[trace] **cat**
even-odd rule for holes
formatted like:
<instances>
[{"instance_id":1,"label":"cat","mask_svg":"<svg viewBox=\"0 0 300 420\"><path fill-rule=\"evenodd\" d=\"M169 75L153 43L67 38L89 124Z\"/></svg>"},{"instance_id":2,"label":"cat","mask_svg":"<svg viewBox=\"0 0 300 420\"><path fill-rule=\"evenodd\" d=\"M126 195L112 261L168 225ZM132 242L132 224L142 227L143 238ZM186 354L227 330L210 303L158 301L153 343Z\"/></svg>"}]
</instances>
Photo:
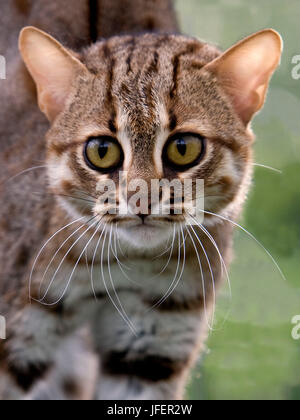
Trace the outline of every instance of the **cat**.
<instances>
[{"instance_id":1,"label":"cat","mask_svg":"<svg viewBox=\"0 0 300 420\"><path fill-rule=\"evenodd\" d=\"M240 215L251 184L253 163L252 158L253 133L251 127L252 118L263 107L271 77L280 63L282 40L277 32L267 29L250 36L223 53L214 46L180 34L171 1L139 0L72 2L72 9L59 1L48 2L12 1L1 19L1 54L7 56L8 78L1 86L4 108L0 116L1 154L1 182L0 239L1 254L0 313L7 319L7 340L0 342L0 399L133 400L170 400L183 398L189 373L203 348L212 323L216 291L222 283L231 261L233 228ZM199 224L199 214L192 218L195 224L187 223L188 213L176 214L173 207L169 215L155 215L150 211L123 215L106 213L99 188L102 181L120 182L122 172L126 172L129 180L142 179L149 186L152 180L204 180L205 207L199 211L205 219ZM19 46L26 70L17 54L17 34L20 28L30 24L21 31ZM6 28L11 24L11 37L5 41ZM41 112L36 107L36 91Z\"/></svg>"}]
</instances>

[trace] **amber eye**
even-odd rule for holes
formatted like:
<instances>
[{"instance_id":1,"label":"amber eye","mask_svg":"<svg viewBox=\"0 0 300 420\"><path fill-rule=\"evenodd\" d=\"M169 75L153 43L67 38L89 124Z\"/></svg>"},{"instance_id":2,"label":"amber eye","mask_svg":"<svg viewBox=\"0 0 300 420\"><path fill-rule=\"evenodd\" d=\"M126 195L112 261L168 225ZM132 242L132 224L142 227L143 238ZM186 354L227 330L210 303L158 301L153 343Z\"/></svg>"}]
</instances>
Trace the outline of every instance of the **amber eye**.
<instances>
[{"instance_id":1,"label":"amber eye","mask_svg":"<svg viewBox=\"0 0 300 420\"><path fill-rule=\"evenodd\" d=\"M85 157L88 164L94 169L102 171L110 171L122 165L123 159L123 152L120 146L117 141L112 138L108 137L100 137L98 138L92 138L86 143L85 150Z\"/></svg>"},{"instance_id":2,"label":"amber eye","mask_svg":"<svg viewBox=\"0 0 300 420\"><path fill-rule=\"evenodd\" d=\"M179 134L172 138L167 144L164 155L165 155L165 159L169 165L174 167L179 170L185 170L197 164L203 156L205 149L205 139L199 135L191 134Z\"/></svg>"}]
</instances>

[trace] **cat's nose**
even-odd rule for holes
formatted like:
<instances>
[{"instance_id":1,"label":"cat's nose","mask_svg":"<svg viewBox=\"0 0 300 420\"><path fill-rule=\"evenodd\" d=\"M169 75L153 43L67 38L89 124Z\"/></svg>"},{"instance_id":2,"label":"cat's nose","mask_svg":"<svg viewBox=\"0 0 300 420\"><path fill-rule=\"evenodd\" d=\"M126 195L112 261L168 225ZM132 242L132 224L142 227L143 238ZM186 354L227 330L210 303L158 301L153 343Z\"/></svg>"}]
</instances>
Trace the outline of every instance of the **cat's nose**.
<instances>
[{"instance_id":1,"label":"cat's nose","mask_svg":"<svg viewBox=\"0 0 300 420\"><path fill-rule=\"evenodd\" d=\"M140 213L136 215L142 220L143 224L144 224L146 219L148 216L149 215Z\"/></svg>"}]
</instances>

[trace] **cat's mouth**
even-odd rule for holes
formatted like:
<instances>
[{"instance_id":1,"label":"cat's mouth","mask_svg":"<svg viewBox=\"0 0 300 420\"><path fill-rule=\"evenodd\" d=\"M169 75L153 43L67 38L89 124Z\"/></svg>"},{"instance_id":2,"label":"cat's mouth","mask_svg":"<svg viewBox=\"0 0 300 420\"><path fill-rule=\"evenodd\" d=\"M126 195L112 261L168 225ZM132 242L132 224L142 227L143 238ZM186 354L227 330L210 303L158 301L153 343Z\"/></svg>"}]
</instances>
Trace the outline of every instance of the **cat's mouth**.
<instances>
[{"instance_id":1,"label":"cat's mouth","mask_svg":"<svg viewBox=\"0 0 300 420\"><path fill-rule=\"evenodd\" d=\"M149 249L154 248L169 241L177 225L180 225L179 219L168 217L155 217L149 216L145 217L137 216L133 218L117 218L112 222L115 224L118 234L128 245L135 246L139 248Z\"/></svg>"},{"instance_id":2,"label":"cat's mouth","mask_svg":"<svg viewBox=\"0 0 300 420\"><path fill-rule=\"evenodd\" d=\"M136 215L135 217L116 217L110 220L106 221L111 224L116 224L124 227L129 229L136 228L146 228L144 229L151 228L156 228L165 226L165 227L176 224L183 224L186 219L183 217L174 217L170 216L168 217L164 217L140 215Z\"/></svg>"}]
</instances>

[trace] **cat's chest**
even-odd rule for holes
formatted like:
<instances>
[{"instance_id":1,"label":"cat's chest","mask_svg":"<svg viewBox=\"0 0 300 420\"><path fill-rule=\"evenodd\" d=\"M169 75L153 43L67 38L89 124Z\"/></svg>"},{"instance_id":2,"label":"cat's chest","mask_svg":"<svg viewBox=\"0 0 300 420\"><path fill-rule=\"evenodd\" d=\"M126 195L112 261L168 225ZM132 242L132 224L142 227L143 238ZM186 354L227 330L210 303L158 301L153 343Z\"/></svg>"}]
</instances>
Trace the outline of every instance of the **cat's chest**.
<instances>
[{"instance_id":1,"label":"cat's chest","mask_svg":"<svg viewBox=\"0 0 300 420\"><path fill-rule=\"evenodd\" d=\"M72 265L65 266L60 278L60 287L56 289L52 288L51 293L51 299L56 300L61 298L66 306L71 307L80 305L93 300L97 301L99 304L103 301L109 299L117 300L119 295L122 294L138 296L142 300L153 302L158 301L165 296L174 294L189 298L199 294L201 283L195 274L193 265L181 262L164 260L150 259L148 260L132 260L119 263L115 261L109 263L91 265L83 263L78 267L71 281L67 274L72 270Z\"/></svg>"}]
</instances>

